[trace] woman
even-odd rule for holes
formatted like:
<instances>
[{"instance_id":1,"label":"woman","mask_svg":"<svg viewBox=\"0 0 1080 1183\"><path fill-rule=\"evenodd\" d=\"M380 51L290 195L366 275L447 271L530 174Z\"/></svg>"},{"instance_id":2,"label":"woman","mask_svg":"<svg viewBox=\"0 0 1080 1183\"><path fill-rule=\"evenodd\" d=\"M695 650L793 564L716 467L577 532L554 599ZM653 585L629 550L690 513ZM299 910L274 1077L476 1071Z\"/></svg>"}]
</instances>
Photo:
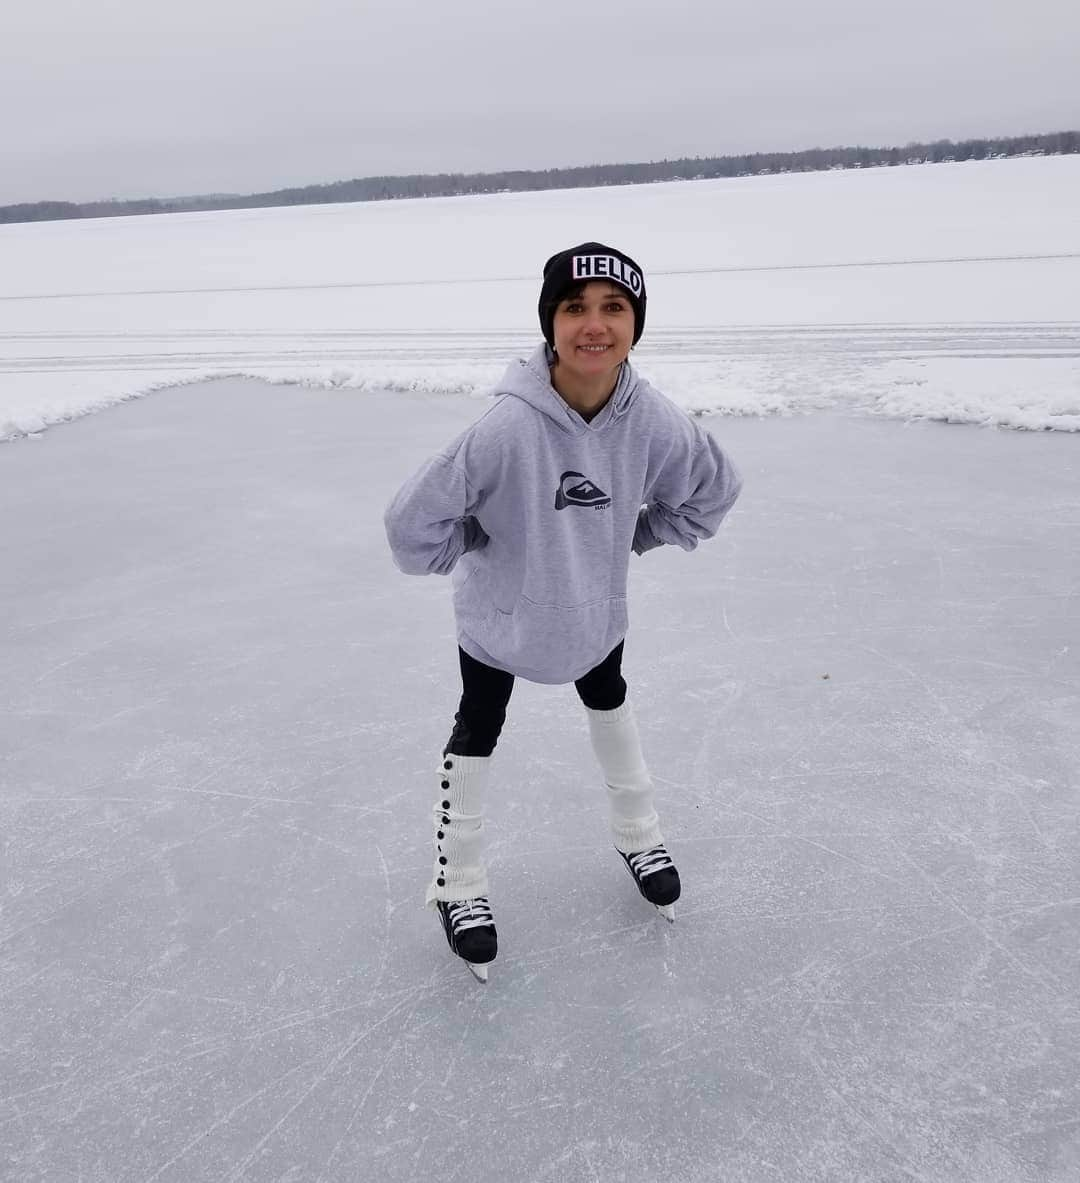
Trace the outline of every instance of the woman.
<instances>
[{"instance_id":1,"label":"woman","mask_svg":"<svg viewBox=\"0 0 1080 1183\"><path fill-rule=\"evenodd\" d=\"M573 682L586 711L592 743L606 783L614 844L644 897L672 920L681 882L662 837L621 664L627 626L626 587L630 555L670 543L689 550L713 535L741 489L737 471L709 434L635 373L626 359L645 328L646 292L642 270L626 253L591 241L556 254L545 265L538 309L544 340L529 359L512 362L496 392L502 396L486 414L421 468L399 491L386 512L386 528L395 563L407 574L452 573L463 694L441 765L435 809L435 869L425 900L437 908L451 949L484 981L498 946L483 856L483 803L493 754L516 676L551 685Z\"/></svg>"}]
</instances>

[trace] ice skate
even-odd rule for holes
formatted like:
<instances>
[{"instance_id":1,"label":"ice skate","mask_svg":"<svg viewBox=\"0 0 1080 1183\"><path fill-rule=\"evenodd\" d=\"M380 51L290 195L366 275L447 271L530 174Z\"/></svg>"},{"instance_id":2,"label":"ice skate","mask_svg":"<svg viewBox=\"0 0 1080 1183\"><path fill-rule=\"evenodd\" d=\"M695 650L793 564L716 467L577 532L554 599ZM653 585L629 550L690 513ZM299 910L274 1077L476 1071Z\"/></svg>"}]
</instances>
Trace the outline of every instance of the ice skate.
<instances>
[{"instance_id":1,"label":"ice skate","mask_svg":"<svg viewBox=\"0 0 1080 1183\"><path fill-rule=\"evenodd\" d=\"M437 901L437 908L451 951L464 960L471 973L481 982L488 982L488 965L497 956L497 936L492 912L487 897L477 897L470 899L455 901Z\"/></svg>"},{"instance_id":2,"label":"ice skate","mask_svg":"<svg viewBox=\"0 0 1080 1183\"><path fill-rule=\"evenodd\" d=\"M619 851L620 856L635 882L641 895L670 923L674 923L675 917L674 905L681 895L680 877L665 847L661 844L644 851L629 854Z\"/></svg>"}]
</instances>

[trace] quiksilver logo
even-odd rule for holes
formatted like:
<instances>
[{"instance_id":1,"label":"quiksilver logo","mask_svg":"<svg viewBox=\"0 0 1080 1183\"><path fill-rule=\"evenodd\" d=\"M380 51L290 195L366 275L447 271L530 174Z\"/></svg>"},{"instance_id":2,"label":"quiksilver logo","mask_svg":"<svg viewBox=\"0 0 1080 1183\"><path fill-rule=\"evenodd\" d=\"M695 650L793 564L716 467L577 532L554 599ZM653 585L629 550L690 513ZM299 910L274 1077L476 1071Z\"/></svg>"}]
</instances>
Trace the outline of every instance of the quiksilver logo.
<instances>
[{"instance_id":1,"label":"quiksilver logo","mask_svg":"<svg viewBox=\"0 0 1080 1183\"><path fill-rule=\"evenodd\" d=\"M617 257L608 255L581 255L572 257L572 278L578 280L611 279L628 289L634 296L640 297L644 287L642 276L636 269Z\"/></svg>"},{"instance_id":2,"label":"quiksilver logo","mask_svg":"<svg viewBox=\"0 0 1080 1183\"><path fill-rule=\"evenodd\" d=\"M611 504L611 498L583 474L575 471L567 471L562 474L555 498L555 509L560 510L572 505L601 509Z\"/></svg>"}]
</instances>

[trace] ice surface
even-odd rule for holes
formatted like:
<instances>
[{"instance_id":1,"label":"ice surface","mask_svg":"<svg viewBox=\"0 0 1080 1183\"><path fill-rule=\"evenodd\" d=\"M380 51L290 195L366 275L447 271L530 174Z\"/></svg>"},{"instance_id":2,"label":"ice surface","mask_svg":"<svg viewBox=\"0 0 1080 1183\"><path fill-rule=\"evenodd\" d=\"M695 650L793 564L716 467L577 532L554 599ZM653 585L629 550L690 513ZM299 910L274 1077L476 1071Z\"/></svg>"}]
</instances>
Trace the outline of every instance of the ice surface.
<instances>
[{"instance_id":1,"label":"ice surface","mask_svg":"<svg viewBox=\"0 0 1080 1183\"><path fill-rule=\"evenodd\" d=\"M492 891L503 949L484 988L453 960L421 899L429 868L430 767L448 733L457 691L447 582L397 574L382 539L381 507L403 476L479 411L469 397L272 388L236 380L172 390L0 448L5 541L0 594L0 1177L23 1183L238 1180L600 1180L1065 1182L1080 1174L1080 672L1077 599L1080 469L1075 434L1002 432L841 416L706 420L744 468L747 490L717 539L690 555L662 549L633 562L627 671L686 893L671 927L638 898L607 842L602 797L573 690L518 684L500 751L490 818Z\"/></svg>"},{"instance_id":2,"label":"ice surface","mask_svg":"<svg viewBox=\"0 0 1080 1183\"><path fill-rule=\"evenodd\" d=\"M648 327L636 356L643 370L687 408L739 414L788 414L835 406L899 418L934 418L1035 429L1080 429L1080 155L519 194L168 215L0 226L0 439L26 434L153 389L212 376L248 374L279 382L371 389L481 392L499 377L509 357L530 353L538 337L535 309L541 263L551 252L593 237L623 246L643 263L649 287Z\"/></svg>"}]
</instances>

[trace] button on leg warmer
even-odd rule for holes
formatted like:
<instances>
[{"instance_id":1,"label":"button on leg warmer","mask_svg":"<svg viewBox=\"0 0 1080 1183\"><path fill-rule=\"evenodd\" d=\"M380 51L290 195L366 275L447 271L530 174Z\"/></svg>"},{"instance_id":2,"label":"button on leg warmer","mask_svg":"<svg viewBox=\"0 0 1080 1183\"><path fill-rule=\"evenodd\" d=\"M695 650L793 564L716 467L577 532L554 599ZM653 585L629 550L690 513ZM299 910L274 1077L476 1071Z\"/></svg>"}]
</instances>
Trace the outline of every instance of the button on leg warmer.
<instances>
[{"instance_id":1,"label":"button on leg warmer","mask_svg":"<svg viewBox=\"0 0 1080 1183\"><path fill-rule=\"evenodd\" d=\"M615 710L601 711L586 708L593 748L602 770L608 792L611 824L616 849L625 854L648 850L663 843L658 817L653 805L653 784L642 754L636 722L631 705L628 700Z\"/></svg>"},{"instance_id":2,"label":"button on leg warmer","mask_svg":"<svg viewBox=\"0 0 1080 1183\"><path fill-rule=\"evenodd\" d=\"M434 907L437 901L452 901L488 896L488 883L483 858L484 827L482 811L491 758L445 754L438 768L438 794L434 808L435 826L435 861L432 881L426 892L425 903Z\"/></svg>"}]
</instances>

